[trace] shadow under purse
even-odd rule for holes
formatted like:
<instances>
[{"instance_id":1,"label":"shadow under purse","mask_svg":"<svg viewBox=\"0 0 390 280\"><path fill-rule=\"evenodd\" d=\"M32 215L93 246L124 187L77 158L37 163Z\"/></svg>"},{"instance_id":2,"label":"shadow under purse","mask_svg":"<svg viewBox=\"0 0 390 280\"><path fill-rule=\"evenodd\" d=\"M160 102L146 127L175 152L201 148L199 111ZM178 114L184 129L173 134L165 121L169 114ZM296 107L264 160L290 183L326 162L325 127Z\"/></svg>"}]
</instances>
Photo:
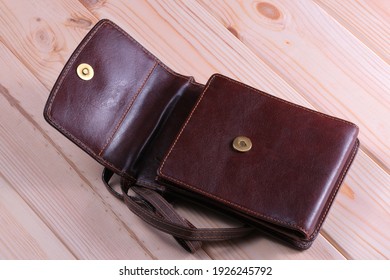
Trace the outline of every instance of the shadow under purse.
<instances>
[{"instance_id":1,"label":"shadow under purse","mask_svg":"<svg viewBox=\"0 0 390 280\"><path fill-rule=\"evenodd\" d=\"M202 241L218 241L241 237L255 230L261 231L301 249L308 249L316 237L359 146L357 126L349 122L296 105L258 90L219 74L212 75L206 85L195 82L193 78L175 73L144 48L125 32L109 20L101 20L88 34L73 53L56 82L46 104L44 115L48 122L105 167L102 178L108 190L114 195L125 202L128 208L149 224L162 231L171 234L187 251L194 252L201 247ZM179 215L165 198L169 196L196 202L238 219L245 226L234 228L197 228ZM117 191L108 183L115 172L121 177L121 190Z\"/></svg>"}]
</instances>

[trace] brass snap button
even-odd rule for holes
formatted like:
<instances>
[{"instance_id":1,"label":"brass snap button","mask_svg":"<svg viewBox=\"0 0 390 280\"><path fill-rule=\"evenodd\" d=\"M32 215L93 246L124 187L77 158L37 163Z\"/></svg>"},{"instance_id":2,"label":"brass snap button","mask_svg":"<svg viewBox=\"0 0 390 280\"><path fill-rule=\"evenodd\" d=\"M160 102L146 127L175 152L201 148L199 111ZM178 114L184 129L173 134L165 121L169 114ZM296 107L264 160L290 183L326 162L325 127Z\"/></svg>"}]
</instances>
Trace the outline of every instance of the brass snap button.
<instances>
[{"instance_id":1,"label":"brass snap button","mask_svg":"<svg viewBox=\"0 0 390 280\"><path fill-rule=\"evenodd\" d=\"M88 64L87 63L83 63L79 65L78 65L77 69L77 73L79 77L80 78L84 80L88 80L92 79L94 75L94 71L92 67Z\"/></svg>"},{"instance_id":2,"label":"brass snap button","mask_svg":"<svg viewBox=\"0 0 390 280\"><path fill-rule=\"evenodd\" d=\"M233 148L238 151L241 152L247 152L252 148L252 144L251 140L247 137L243 136L239 136L235 138L233 142Z\"/></svg>"}]
</instances>

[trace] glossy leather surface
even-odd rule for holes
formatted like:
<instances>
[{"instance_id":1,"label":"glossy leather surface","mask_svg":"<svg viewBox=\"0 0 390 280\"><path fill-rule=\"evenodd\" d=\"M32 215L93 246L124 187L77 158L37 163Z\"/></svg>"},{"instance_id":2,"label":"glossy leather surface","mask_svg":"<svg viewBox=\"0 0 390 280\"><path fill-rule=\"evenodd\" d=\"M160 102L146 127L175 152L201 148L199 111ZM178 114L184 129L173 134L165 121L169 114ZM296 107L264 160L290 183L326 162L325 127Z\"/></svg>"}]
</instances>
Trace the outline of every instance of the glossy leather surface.
<instances>
[{"instance_id":1,"label":"glossy leather surface","mask_svg":"<svg viewBox=\"0 0 390 280\"><path fill-rule=\"evenodd\" d=\"M209 204L221 211L237 214L243 223L251 224L272 235L288 241L301 248L309 247L317 234L357 149L357 127L352 124L290 103L259 91L220 75L213 75L206 86L196 83L192 78L175 73L112 22L103 19L94 27L72 55L53 88L45 108L44 116L48 122L103 165L138 186L145 187L167 195L171 193ZM254 145L248 153L237 152L232 147L232 140L239 135L249 137ZM79 63L88 63L94 68L94 77L88 82L77 77L76 69ZM187 222L183 222L185 230L195 231ZM240 235L242 231L238 230L235 234Z\"/></svg>"},{"instance_id":2,"label":"glossy leather surface","mask_svg":"<svg viewBox=\"0 0 390 280\"><path fill-rule=\"evenodd\" d=\"M155 65L154 59L150 57L139 47L135 47L136 43L129 40L112 26L108 24L102 24L94 29L74 53L64 69L52 92L50 100L56 102L49 102L45 114L48 118L62 127L82 144L87 147L96 155L100 155L110 139L120 118L125 114L134 98L142 86L149 73ZM80 79L76 72L77 66L82 63L89 63L93 68L95 73L94 78L88 81Z\"/></svg>"},{"instance_id":3,"label":"glossy leather surface","mask_svg":"<svg viewBox=\"0 0 390 280\"><path fill-rule=\"evenodd\" d=\"M108 20L103 20L97 24L80 44L69 60L54 86L46 106L44 115L46 120L101 163L120 174L133 178L140 176L145 183L147 179L153 184L158 166L166 150L182 125L182 121L191 110L204 86L194 82L193 77L187 77L173 72L126 33ZM83 80L78 77L76 72L77 66L82 63L87 63L94 68L94 77L88 81ZM157 149L151 144L154 140L158 140ZM168 126L165 131L161 126ZM157 137L162 133L164 137ZM148 162L147 166L142 162Z\"/></svg>"},{"instance_id":4,"label":"glossy leather surface","mask_svg":"<svg viewBox=\"0 0 390 280\"><path fill-rule=\"evenodd\" d=\"M309 240L316 234L339 185L346 169L356 148L358 128L351 123L304 108L277 98L220 75L214 75L208 83L199 101L164 160L159 175L166 180L231 208L238 212L290 229L293 237ZM242 153L233 149L232 144L234 138L241 135L251 138L253 146L250 151Z\"/></svg>"}]
</instances>

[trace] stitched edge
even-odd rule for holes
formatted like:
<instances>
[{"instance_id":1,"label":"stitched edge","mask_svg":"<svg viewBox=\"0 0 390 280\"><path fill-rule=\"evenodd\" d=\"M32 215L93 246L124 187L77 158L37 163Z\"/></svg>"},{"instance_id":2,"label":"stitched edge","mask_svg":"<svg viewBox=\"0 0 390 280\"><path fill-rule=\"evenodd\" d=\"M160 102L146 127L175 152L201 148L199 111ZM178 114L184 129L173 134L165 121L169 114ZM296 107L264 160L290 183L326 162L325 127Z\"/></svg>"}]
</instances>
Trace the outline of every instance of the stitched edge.
<instances>
[{"instance_id":1,"label":"stitched edge","mask_svg":"<svg viewBox=\"0 0 390 280\"><path fill-rule=\"evenodd\" d=\"M137 41L121 28L117 25L114 23L110 21L106 22L116 29L125 36L131 41L133 42L143 50L145 54L146 54L152 58L162 67L171 74L183 79L187 80L191 83L195 85L204 85L195 81L193 77L191 76L186 76L178 73L174 71L167 66L162 62L154 55L144 47Z\"/></svg>"},{"instance_id":2,"label":"stitched edge","mask_svg":"<svg viewBox=\"0 0 390 280\"><path fill-rule=\"evenodd\" d=\"M354 123L345 120L316 111L288 101L282 99L264 92L262 91L240 82L219 74L215 74L215 75L230 81L241 86L243 86L248 89L252 92L254 91L264 96L269 97L275 100L286 104L291 105L294 107L302 109L306 111L311 112L326 118L332 119L336 121L342 122L353 127L358 128Z\"/></svg>"},{"instance_id":3,"label":"stitched edge","mask_svg":"<svg viewBox=\"0 0 390 280\"><path fill-rule=\"evenodd\" d=\"M75 61L95 34L106 24L110 23L104 20L100 24L95 26L95 29L91 30L89 35L82 41L82 43L71 56L62 72L61 71L60 78L56 81L55 87L51 92L49 98L49 102L45 108L45 118L55 127L62 133L83 149L98 161L104 165L109 167L126 177L135 180L133 176L123 172L116 167L111 163L100 157L91 149L83 142L73 135L66 129L56 121L53 119L51 113L52 109L52 105L61 86L64 80Z\"/></svg>"},{"instance_id":4,"label":"stitched edge","mask_svg":"<svg viewBox=\"0 0 390 280\"><path fill-rule=\"evenodd\" d=\"M276 222L283 225L286 225L293 229L297 229L303 232L308 237L308 231L295 223L285 221L266 215L254 211L240 205L236 204L204 191L198 187L189 184L165 174L163 170L165 164L186 127L190 121L193 115L215 77L219 77L227 80L244 87L250 90L249 93L258 93L264 96L269 97L275 100L316 114L322 117L328 118L336 121L341 122L353 127L358 128L356 125L350 122L312 110L279 98L268 94L252 87L227 77L220 74L214 74L209 81L196 104L184 124L163 161L159 169L159 172L161 176L174 182L188 187L207 196L236 207L248 213L251 213L259 217L265 218L268 220ZM320 228L338 190L348 169L349 168L345 168L343 175L334 191L331 199L327 203L327 208L322 217L320 222L313 233L307 238L310 239L317 234ZM354 154L351 158L347 166L349 167L357 151L357 147L355 147Z\"/></svg>"},{"instance_id":5,"label":"stitched edge","mask_svg":"<svg viewBox=\"0 0 390 280\"><path fill-rule=\"evenodd\" d=\"M70 69L73 65L75 61L95 34L107 23L105 22L104 22L100 25L96 26L95 30L91 31L91 32L88 37L86 37L84 41L72 55L70 59L68 61L62 73L60 78L56 83L54 90L52 90L52 96L50 97L50 101L48 106L47 109L47 114L49 118L50 116L52 105L60 87L62 84Z\"/></svg>"},{"instance_id":6,"label":"stitched edge","mask_svg":"<svg viewBox=\"0 0 390 280\"><path fill-rule=\"evenodd\" d=\"M107 147L112 141L115 135L119 128L122 124L126 116L132 107L140 93L141 93L146 83L149 79L154 70L158 64L156 61L153 66L147 75L137 92L132 98L129 104L118 123L117 124L112 132L111 136L107 138L106 142L100 151L98 155L101 156L104 151Z\"/></svg>"},{"instance_id":7,"label":"stitched edge","mask_svg":"<svg viewBox=\"0 0 390 280\"><path fill-rule=\"evenodd\" d=\"M347 165L346 164L342 175L339 179L337 186L334 190L332 195L329 201L326 209L323 214L319 223L316 229L313 233L309 238L310 239L317 235L322 225L329 210L342 183L350 166L356 155L359 147L359 140L356 140L355 146L353 150Z\"/></svg>"},{"instance_id":8,"label":"stitched edge","mask_svg":"<svg viewBox=\"0 0 390 280\"><path fill-rule=\"evenodd\" d=\"M302 106L282 99L271 95L245 84L227 77L220 74L213 74L214 77L218 76L245 87L252 91L255 91L263 95L265 95L281 102L292 105L295 107L301 108L307 111L309 111L323 116L329 118L349 124L353 126L357 127L355 124L338 118L331 116L325 114L308 108ZM111 25L125 36L130 40L139 46L147 55L156 60L159 65L172 74L180 78L189 79L189 82L198 85L202 85L202 84L195 82L192 77L182 75L174 71L168 67L133 38L116 24L110 21L105 22L106 23Z\"/></svg>"}]
</instances>

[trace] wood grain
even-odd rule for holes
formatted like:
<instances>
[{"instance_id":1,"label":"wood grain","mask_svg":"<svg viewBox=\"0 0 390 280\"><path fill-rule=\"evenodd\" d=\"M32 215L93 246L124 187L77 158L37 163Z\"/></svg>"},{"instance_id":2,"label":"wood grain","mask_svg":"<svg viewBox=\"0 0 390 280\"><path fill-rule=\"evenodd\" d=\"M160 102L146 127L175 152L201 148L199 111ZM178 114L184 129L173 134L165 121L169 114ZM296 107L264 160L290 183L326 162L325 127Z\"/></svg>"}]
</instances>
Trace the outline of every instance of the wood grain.
<instances>
[{"instance_id":1,"label":"wood grain","mask_svg":"<svg viewBox=\"0 0 390 280\"><path fill-rule=\"evenodd\" d=\"M351 32L388 63L390 63L390 6L388 0L346 0L342 1L332 0L315 0L316 3L326 10L329 14L343 25L350 32Z\"/></svg>"},{"instance_id":2,"label":"wood grain","mask_svg":"<svg viewBox=\"0 0 390 280\"><path fill-rule=\"evenodd\" d=\"M0 259L74 259L73 255L66 247L42 221L36 214L14 190L0 174L0 249Z\"/></svg>"},{"instance_id":3,"label":"wood grain","mask_svg":"<svg viewBox=\"0 0 390 280\"><path fill-rule=\"evenodd\" d=\"M62 9L58 9L60 2L47 0L37 1L24 1L2 0L0 4L0 36L2 40L26 67L34 72L41 82L49 88L53 85L55 79L72 52L77 46L80 40L97 21L78 1L60 1ZM66 28L69 32L63 33L61 28Z\"/></svg>"},{"instance_id":4,"label":"wood grain","mask_svg":"<svg viewBox=\"0 0 390 280\"><path fill-rule=\"evenodd\" d=\"M0 95L1 116L0 129L0 187L8 189L0 198L0 204L5 214L0 217L0 227L12 223L12 228L0 230L0 258L60 258L209 259L340 259L344 258L369 259L389 259L389 193L390 177L385 171L389 157L387 141L378 141L388 136L388 65L372 51L382 55L366 41L355 32L348 31L349 26L321 4L303 1L296 6L275 1L261 2L218 2L217 6L208 1L120 1L66 0L56 1L42 0L25 2L1 0L0 5ZM101 166L48 125L42 118L43 107L49 91L67 59L86 33L101 18L110 18L172 68L180 73L194 76L199 82L205 82L212 73L219 72L298 104L352 120L359 120L364 138L364 151L360 151L337 198L320 235L312 247L306 251L297 251L266 237L254 235L242 240L205 244L204 249L192 255L179 248L172 237L157 231L145 224L105 190L100 179ZM218 216L185 204L177 204L176 208L198 226L215 226L233 223ZM16 229L19 237L8 245L11 229ZM24 224L22 213L32 214L31 223ZM12 201L20 202L18 207L13 206ZM26 252L18 252L23 246L27 248ZM53 248L47 248L53 242Z\"/></svg>"},{"instance_id":5,"label":"wood grain","mask_svg":"<svg viewBox=\"0 0 390 280\"><path fill-rule=\"evenodd\" d=\"M361 141L362 149L388 172L390 164L390 154L382 151L390 151L390 143L385 140L390 138L390 129L387 123L390 105L390 66L370 50L348 31L344 29L322 9L310 0L298 1L280 1L274 0L266 2L240 1L228 1L220 2L205 0L199 0L205 10L196 9L196 13L209 12L238 38L304 97L311 104L318 110L349 120L357 124L360 129L359 137Z\"/></svg>"}]
</instances>

